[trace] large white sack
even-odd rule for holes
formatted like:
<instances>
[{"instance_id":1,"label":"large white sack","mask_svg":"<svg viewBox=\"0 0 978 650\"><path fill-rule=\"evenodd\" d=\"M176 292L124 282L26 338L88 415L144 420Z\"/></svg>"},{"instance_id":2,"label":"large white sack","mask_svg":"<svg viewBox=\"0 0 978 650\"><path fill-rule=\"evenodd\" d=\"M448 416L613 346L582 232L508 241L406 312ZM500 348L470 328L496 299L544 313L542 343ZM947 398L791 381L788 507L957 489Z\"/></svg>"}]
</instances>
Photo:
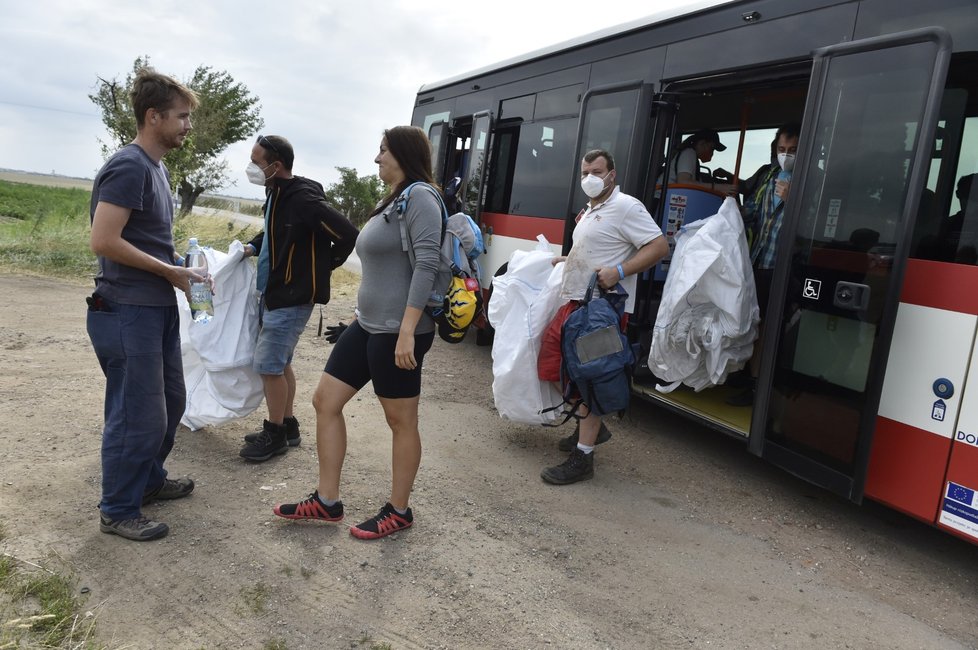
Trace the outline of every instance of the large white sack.
<instances>
[{"instance_id":1,"label":"large white sack","mask_svg":"<svg viewBox=\"0 0 978 650\"><path fill-rule=\"evenodd\" d=\"M657 315L649 358L649 368L668 385L656 387L662 392L669 392L683 382L696 390L723 383L729 373L741 368L751 356L753 343L757 336L759 313L742 218L735 199L727 197L716 215L682 227L676 238L676 246Z\"/></svg>"},{"instance_id":2,"label":"large white sack","mask_svg":"<svg viewBox=\"0 0 978 650\"><path fill-rule=\"evenodd\" d=\"M552 382L540 381L537 372L537 361L543 330L553 317L561 303L559 294L564 264L552 265L554 254L543 242L535 251L515 251L509 262L507 273L494 279L489 318L496 330L492 349L493 365L493 395L496 408L503 419L526 424L540 424L552 422L556 417L556 412L542 412L561 403L562 397Z\"/></svg>"},{"instance_id":3,"label":"large white sack","mask_svg":"<svg viewBox=\"0 0 978 650\"><path fill-rule=\"evenodd\" d=\"M208 425L216 425L251 414L262 403L263 393L261 378L251 367L258 329L258 303L255 287L255 266L243 261L243 245L236 240L230 245L228 255L206 247L202 249L215 284L214 317L207 323L194 323L184 292L176 291L181 321L181 346L188 405L180 422L193 431Z\"/></svg>"}]
</instances>

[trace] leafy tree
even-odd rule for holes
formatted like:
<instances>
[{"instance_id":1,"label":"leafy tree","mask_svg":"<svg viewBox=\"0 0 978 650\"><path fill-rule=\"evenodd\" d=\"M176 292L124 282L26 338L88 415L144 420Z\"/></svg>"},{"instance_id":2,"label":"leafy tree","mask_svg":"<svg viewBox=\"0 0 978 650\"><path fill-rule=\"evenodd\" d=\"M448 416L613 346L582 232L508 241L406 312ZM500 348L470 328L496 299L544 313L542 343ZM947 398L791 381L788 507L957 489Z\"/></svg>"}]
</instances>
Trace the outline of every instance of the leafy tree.
<instances>
[{"instance_id":1,"label":"leafy tree","mask_svg":"<svg viewBox=\"0 0 978 650\"><path fill-rule=\"evenodd\" d=\"M200 65L185 85L197 93L200 104L192 116L193 129L184 142L183 146L168 153L165 158L171 177L172 190L180 196L182 213L188 213L201 194L230 184L228 162L219 156L229 145L247 138L261 129L264 123L259 114L260 108L258 101L243 84L234 82L229 73ZM88 96L102 112L102 120L108 131L111 139L108 143L100 141L103 157L107 158L117 149L131 142L136 137L136 120L132 109L129 95L138 70L149 65L149 57L138 57L124 81L99 79L96 92Z\"/></svg>"},{"instance_id":2,"label":"leafy tree","mask_svg":"<svg viewBox=\"0 0 978 650\"><path fill-rule=\"evenodd\" d=\"M356 169L347 167L335 167L340 174L340 180L327 188L325 194L327 201L334 207L345 214L354 224L360 227L365 223L370 213L384 194L384 184L377 175L358 176Z\"/></svg>"}]
</instances>

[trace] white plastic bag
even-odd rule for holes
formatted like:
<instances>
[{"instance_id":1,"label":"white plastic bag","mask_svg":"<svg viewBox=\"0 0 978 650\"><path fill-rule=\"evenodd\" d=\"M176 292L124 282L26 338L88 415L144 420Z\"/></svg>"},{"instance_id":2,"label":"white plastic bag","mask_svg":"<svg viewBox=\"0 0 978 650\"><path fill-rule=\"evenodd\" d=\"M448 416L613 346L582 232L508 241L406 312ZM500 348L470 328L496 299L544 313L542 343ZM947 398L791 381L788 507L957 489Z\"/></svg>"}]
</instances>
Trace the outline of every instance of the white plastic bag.
<instances>
[{"instance_id":1,"label":"white plastic bag","mask_svg":"<svg viewBox=\"0 0 978 650\"><path fill-rule=\"evenodd\" d=\"M261 378L251 367L258 329L258 304L255 289L255 268L251 263L243 263L243 245L237 240L230 245L228 255L210 248L202 248L215 284L214 304L215 316L207 323L193 323L184 292L176 291L181 321L181 347L188 404L180 422L193 431L208 425L216 425L251 414L262 403L263 393Z\"/></svg>"},{"instance_id":2,"label":"white plastic bag","mask_svg":"<svg viewBox=\"0 0 978 650\"><path fill-rule=\"evenodd\" d=\"M751 356L758 329L759 311L742 219L734 198L726 198L718 214L682 227L676 239L676 245L656 319L649 358L649 368L658 377L669 384L656 386L660 392L670 392L682 382L698 391L706 387L723 383L730 372L740 369Z\"/></svg>"},{"instance_id":3,"label":"white plastic bag","mask_svg":"<svg viewBox=\"0 0 978 650\"><path fill-rule=\"evenodd\" d=\"M556 412L542 412L561 403L563 398L553 383L539 380L537 372L537 358L544 328L552 319L561 303L559 296L564 264L552 265L554 254L544 238L539 236L540 243L534 251L515 251L509 262L506 274L493 279L493 291L488 310L489 319L496 329L492 351L493 363L493 394L496 408L503 419L526 424L540 424L552 422L556 417Z\"/></svg>"}]
</instances>

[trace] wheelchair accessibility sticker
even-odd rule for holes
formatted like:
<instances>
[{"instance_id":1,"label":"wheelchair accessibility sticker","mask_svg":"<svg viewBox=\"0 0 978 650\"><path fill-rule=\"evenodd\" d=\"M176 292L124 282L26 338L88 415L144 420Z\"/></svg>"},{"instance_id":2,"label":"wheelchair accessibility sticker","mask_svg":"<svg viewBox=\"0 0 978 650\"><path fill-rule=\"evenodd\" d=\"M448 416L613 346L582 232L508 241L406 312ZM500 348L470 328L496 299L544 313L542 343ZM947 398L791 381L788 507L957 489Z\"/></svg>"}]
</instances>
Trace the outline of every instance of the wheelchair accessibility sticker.
<instances>
[{"instance_id":1,"label":"wheelchair accessibility sticker","mask_svg":"<svg viewBox=\"0 0 978 650\"><path fill-rule=\"evenodd\" d=\"M802 294L804 298L815 300L819 299L821 287L821 281L806 278Z\"/></svg>"}]
</instances>

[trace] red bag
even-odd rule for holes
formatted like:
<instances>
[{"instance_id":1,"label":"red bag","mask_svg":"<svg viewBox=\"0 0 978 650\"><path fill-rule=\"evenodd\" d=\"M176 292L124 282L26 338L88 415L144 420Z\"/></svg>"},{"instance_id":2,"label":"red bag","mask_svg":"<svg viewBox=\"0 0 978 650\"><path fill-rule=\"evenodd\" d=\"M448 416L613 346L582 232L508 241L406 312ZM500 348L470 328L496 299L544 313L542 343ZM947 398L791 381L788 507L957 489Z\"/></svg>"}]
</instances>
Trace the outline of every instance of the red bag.
<instances>
[{"instance_id":1,"label":"red bag","mask_svg":"<svg viewBox=\"0 0 978 650\"><path fill-rule=\"evenodd\" d=\"M539 380L556 382L560 381L560 370L562 358L561 349L561 337L563 325L571 313L581 305L573 300L560 307L551 321L544 330L537 362Z\"/></svg>"}]
</instances>

